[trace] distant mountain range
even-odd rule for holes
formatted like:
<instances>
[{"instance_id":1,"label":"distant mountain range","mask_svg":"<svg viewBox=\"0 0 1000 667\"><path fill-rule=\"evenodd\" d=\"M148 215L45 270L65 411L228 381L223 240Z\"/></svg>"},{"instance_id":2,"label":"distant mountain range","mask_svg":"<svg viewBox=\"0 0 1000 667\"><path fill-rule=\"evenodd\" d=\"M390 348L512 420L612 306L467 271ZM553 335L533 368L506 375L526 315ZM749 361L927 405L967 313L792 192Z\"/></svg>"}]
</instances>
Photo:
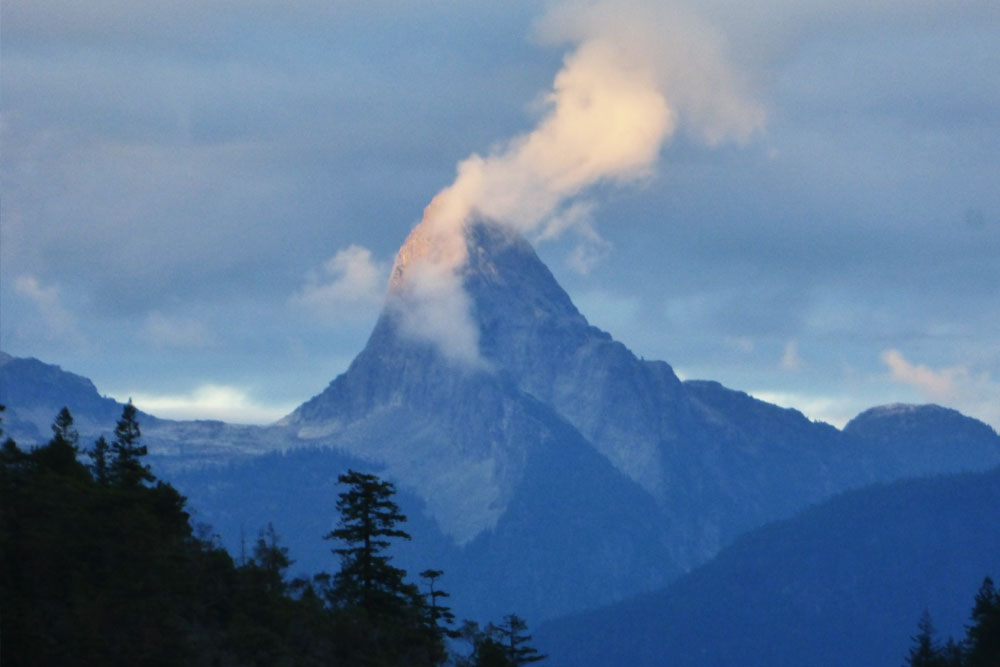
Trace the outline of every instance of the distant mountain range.
<instances>
[{"instance_id":1,"label":"distant mountain range","mask_svg":"<svg viewBox=\"0 0 1000 667\"><path fill-rule=\"evenodd\" d=\"M942 643L950 636L962 640L976 593L985 576L1000 577L1000 467L988 472L907 480L846 493L784 521L775 522L746 534L708 563L663 589L601 609L564 618L541 626L535 635L540 647L551 655L551 666L594 667L608 665L689 667L803 665L814 667L901 665L909 649L922 611L929 611Z\"/></svg>"},{"instance_id":2,"label":"distant mountain range","mask_svg":"<svg viewBox=\"0 0 1000 667\"><path fill-rule=\"evenodd\" d=\"M5 434L24 444L47 442L52 435L51 425L56 415L63 406L70 408L83 445L88 446L101 435L110 437L124 406L111 398L100 395L92 380L32 358L17 358L0 351L0 404L5 406L2 426ZM145 442L161 470L168 475L175 470L210 465L229 464L241 459L292 446L297 442L285 429L228 424L211 420L188 421L165 420L140 411L138 415Z\"/></svg>"},{"instance_id":3,"label":"distant mountain range","mask_svg":"<svg viewBox=\"0 0 1000 667\"><path fill-rule=\"evenodd\" d=\"M46 442L51 436L50 425L63 406L70 406L79 430L89 435L107 429L121 414L122 406L113 399L101 396L92 382L88 379L32 358L16 358L0 351L0 405L5 405L3 429L21 443ZM143 413L143 421L148 422L151 418Z\"/></svg>"},{"instance_id":4,"label":"distant mountain range","mask_svg":"<svg viewBox=\"0 0 1000 667\"><path fill-rule=\"evenodd\" d=\"M490 618L513 610L534 621L601 605L662 587L709 560L740 535L844 491L916 475L985 470L1000 463L1000 438L989 426L938 406L890 406L866 411L841 430L708 381L681 382L667 363L641 360L606 333L589 325L526 241L499 226L477 223L466 230L467 263L460 274L472 308L483 364L468 368L442 357L437 347L404 334L395 308L386 307L365 347L344 374L277 424L266 427L233 426L216 422L174 422L148 417L142 427L156 470L189 496L200 517L216 526L232 549L240 535L272 519L301 565L335 567L318 535L329 530L337 474L350 464L396 481L412 524L413 543L400 549L399 560L412 568L442 567L458 612ZM0 366L0 400L7 403L6 430L21 442L43 441L56 410L67 404L87 437L112 429L119 407L100 396L89 381L38 361L4 357ZM413 249L404 244L394 270L405 276Z\"/></svg>"}]
</instances>

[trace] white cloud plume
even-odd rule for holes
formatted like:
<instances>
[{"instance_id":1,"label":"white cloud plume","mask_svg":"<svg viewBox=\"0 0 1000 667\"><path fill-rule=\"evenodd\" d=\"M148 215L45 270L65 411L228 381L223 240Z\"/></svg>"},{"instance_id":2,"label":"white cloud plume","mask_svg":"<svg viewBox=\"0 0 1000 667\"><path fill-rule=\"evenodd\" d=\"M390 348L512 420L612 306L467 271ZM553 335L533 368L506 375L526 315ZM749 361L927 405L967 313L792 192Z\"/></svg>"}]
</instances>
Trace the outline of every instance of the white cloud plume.
<instances>
[{"instance_id":1,"label":"white cloud plume","mask_svg":"<svg viewBox=\"0 0 1000 667\"><path fill-rule=\"evenodd\" d=\"M355 319L369 316L377 310L383 298L387 269L386 265L375 260L370 250L359 245L351 245L339 251L323 264L322 270L309 272L305 286L293 296L293 301L309 308L324 319Z\"/></svg>"},{"instance_id":2,"label":"white cloud plume","mask_svg":"<svg viewBox=\"0 0 1000 667\"><path fill-rule=\"evenodd\" d=\"M727 52L727 39L716 25L694 11L691 3L671 2L653 2L649 0L620 0L616 2L577 1L560 3L538 23L538 33L543 41L568 42L608 41L633 62L640 62L672 110L677 126L712 146L731 140L743 142L763 126L765 110L748 92L749 84L746 74L733 67Z\"/></svg>"},{"instance_id":3,"label":"white cloud plume","mask_svg":"<svg viewBox=\"0 0 1000 667\"><path fill-rule=\"evenodd\" d=\"M479 332L471 313L471 300L450 264L428 261L419 261L406 266L406 280L402 283L395 281L388 300L388 305L396 315L403 333L419 340L435 344L446 359L474 368L486 367L479 354L478 341Z\"/></svg>"},{"instance_id":4,"label":"white cloud plume","mask_svg":"<svg viewBox=\"0 0 1000 667\"><path fill-rule=\"evenodd\" d=\"M664 143L675 133L679 122L711 146L730 139L741 141L763 125L763 109L746 95L726 58L722 37L693 15L673 7L665 9L647 2L562 3L550 10L538 24L538 36L552 44L574 44L544 101L545 112L534 130L511 139L484 156L474 154L458 165L456 181L432 199L421 223L398 256L393 273L393 283L400 305L402 330L419 339L436 342L448 356L469 359L478 358L478 337L457 272L466 260L463 226L473 218L486 218L545 239L570 227L583 230L600 250L602 242L576 197L597 183L621 184L645 178L655 166ZM575 260L580 270L588 270L595 255L581 250Z\"/></svg>"},{"instance_id":5,"label":"white cloud plume","mask_svg":"<svg viewBox=\"0 0 1000 667\"><path fill-rule=\"evenodd\" d=\"M575 246L566 259L567 265L578 274L586 275L603 260L612 247L610 243L599 237L595 232L594 237L582 240Z\"/></svg>"}]
</instances>

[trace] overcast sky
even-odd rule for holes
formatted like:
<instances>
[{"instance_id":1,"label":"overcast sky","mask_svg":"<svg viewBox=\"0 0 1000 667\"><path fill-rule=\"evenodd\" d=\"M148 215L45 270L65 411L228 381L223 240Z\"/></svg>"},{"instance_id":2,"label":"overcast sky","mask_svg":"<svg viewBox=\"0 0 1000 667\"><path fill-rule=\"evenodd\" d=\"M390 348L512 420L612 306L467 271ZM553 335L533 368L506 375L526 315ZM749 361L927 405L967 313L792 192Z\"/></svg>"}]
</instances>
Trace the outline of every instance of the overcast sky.
<instances>
[{"instance_id":1,"label":"overcast sky","mask_svg":"<svg viewBox=\"0 0 1000 667\"><path fill-rule=\"evenodd\" d=\"M248 422L271 422L324 388L361 350L377 316L394 254L435 194L456 180L456 167L471 155L498 155L545 122L555 79L597 26L620 33L661 81L669 120L647 160L625 178L598 178L569 193L558 213L573 220L529 229L539 253L588 319L646 358L666 360L682 377L711 379L839 425L866 407L893 402L937 402L1000 426L1000 5L994 0L706 0L688 4L629 0L593 7L552 3L210 0L138 3L127 0L6 0L2 18L0 348L16 356L33 356L91 378L100 391L164 417L209 417Z\"/></svg>"}]
</instances>

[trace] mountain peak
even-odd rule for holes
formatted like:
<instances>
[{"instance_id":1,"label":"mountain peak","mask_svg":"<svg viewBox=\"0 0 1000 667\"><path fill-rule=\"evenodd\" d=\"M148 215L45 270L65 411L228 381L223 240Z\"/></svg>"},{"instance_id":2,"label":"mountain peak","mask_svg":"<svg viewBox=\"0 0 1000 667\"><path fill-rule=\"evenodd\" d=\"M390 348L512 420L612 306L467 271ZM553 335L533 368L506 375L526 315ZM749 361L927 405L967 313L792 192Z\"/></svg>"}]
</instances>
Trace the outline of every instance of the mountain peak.
<instances>
[{"instance_id":1,"label":"mountain peak","mask_svg":"<svg viewBox=\"0 0 1000 667\"><path fill-rule=\"evenodd\" d=\"M389 283L389 294L398 298L411 298L405 293L414 288L414 282L436 277L442 279L445 272L453 274L466 289L477 291L471 297L481 296L484 289L516 289L519 294L511 296L527 296L528 291L536 293L536 299L547 298L552 302L549 306L581 318L567 295L535 252L531 245L521 234L509 227L490 220L481 220L467 224L460 231L444 231L426 219L412 230L396 255ZM439 275L428 276L431 272Z\"/></svg>"},{"instance_id":2,"label":"mountain peak","mask_svg":"<svg viewBox=\"0 0 1000 667\"><path fill-rule=\"evenodd\" d=\"M518 232L490 223L478 223L468 227L465 232L468 257L461 275L464 288L470 299L481 338L482 353L489 359L507 362L504 350L497 348L502 329L507 335L520 336L536 335L544 328L558 329L564 334L574 330L574 336L596 336L610 341L610 336L591 327L529 243Z\"/></svg>"},{"instance_id":3,"label":"mountain peak","mask_svg":"<svg viewBox=\"0 0 1000 667\"><path fill-rule=\"evenodd\" d=\"M416 280L420 280L425 272L435 270L442 271L453 271L464 264L467 254L460 233L450 229L446 229L429 219L426 219L413 228L396 255L390 279L389 287L390 293L398 293L404 290Z\"/></svg>"},{"instance_id":4,"label":"mountain peak","mask_svg":"<svg viewBox=\"0 0 1000 667\"><path fill-rule=\"evenodd\" d=\"M398 434L402 441L435 431L461 457L482 447L473 440L482 427L521 431L499 449L496 434L480 433L493 447L487 458L496 462L532 446L521 438L538 426L512 427L510 410L536 414L535 402L552 411L551 417L573 426L616 468L658 498L664 490L663 445L677 440L686 411L682 386L668 364L642 362L623 345L588 323L525 238L507 226L480 219L461 228L461 252L427 219L412 231L397 257L384 311L366 346L347 372L284 421L303 437L353 441L352 453L394 414L410 429L419 427L420 433ZM450 363L463 358L448 351L474 341L475 363ZM500 406L506 406L495 425L480 424ZM387 451L380 459L389 460L396 455ZM605 409L610 403L616 406L612 414ZM460 256L461 264L446 266Z\"/></svg>"},{"instance_id":5,"label":"mountain peak","mask_svg":"<svg viewBox=\"0 0 1000 667\"><path fill-rule=\"evenodd\" d=\"M387 327L402 342L430 344L443 359L471 370L494 370L494 361L505 365L504 351L491 344L499 330L511 331L510 324L521 323L517 328L522 333L558 322L560 328L585 330L590 327L528 242L514 229L490 220L477 220L454 229L445 229L431 219L426 219L413 229L397 255L390 280L378 338L384 340ZM492 359L498 351L501 358Z\"/></svg>"}]
</instances>

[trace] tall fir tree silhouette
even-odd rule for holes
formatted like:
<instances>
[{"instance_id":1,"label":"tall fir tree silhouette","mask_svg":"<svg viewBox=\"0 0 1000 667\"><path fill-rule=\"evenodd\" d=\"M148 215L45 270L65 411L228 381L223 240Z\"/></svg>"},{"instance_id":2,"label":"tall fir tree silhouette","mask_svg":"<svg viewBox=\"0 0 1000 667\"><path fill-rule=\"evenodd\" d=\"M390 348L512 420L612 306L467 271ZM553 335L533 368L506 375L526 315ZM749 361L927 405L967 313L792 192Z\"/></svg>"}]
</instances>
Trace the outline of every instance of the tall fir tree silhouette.
<instances>
[{"instance_id":1,"label":"tall fir tree silhouette","mask_svg":"<svg viewBox=\"0 0 1000 667\"><path fill-rule=\"evenodd\" d=\"M137 418L137 410L130 399L123 409L122 415L115 428L115 438L111 445L112 460L109 467L109 476L113 484L125 487L136 486L145 481L152 482L155 478L149 466L142 463L140 459L148 453L147 447L141 443L141 432Z\"/></svg>"}]
</instances>

